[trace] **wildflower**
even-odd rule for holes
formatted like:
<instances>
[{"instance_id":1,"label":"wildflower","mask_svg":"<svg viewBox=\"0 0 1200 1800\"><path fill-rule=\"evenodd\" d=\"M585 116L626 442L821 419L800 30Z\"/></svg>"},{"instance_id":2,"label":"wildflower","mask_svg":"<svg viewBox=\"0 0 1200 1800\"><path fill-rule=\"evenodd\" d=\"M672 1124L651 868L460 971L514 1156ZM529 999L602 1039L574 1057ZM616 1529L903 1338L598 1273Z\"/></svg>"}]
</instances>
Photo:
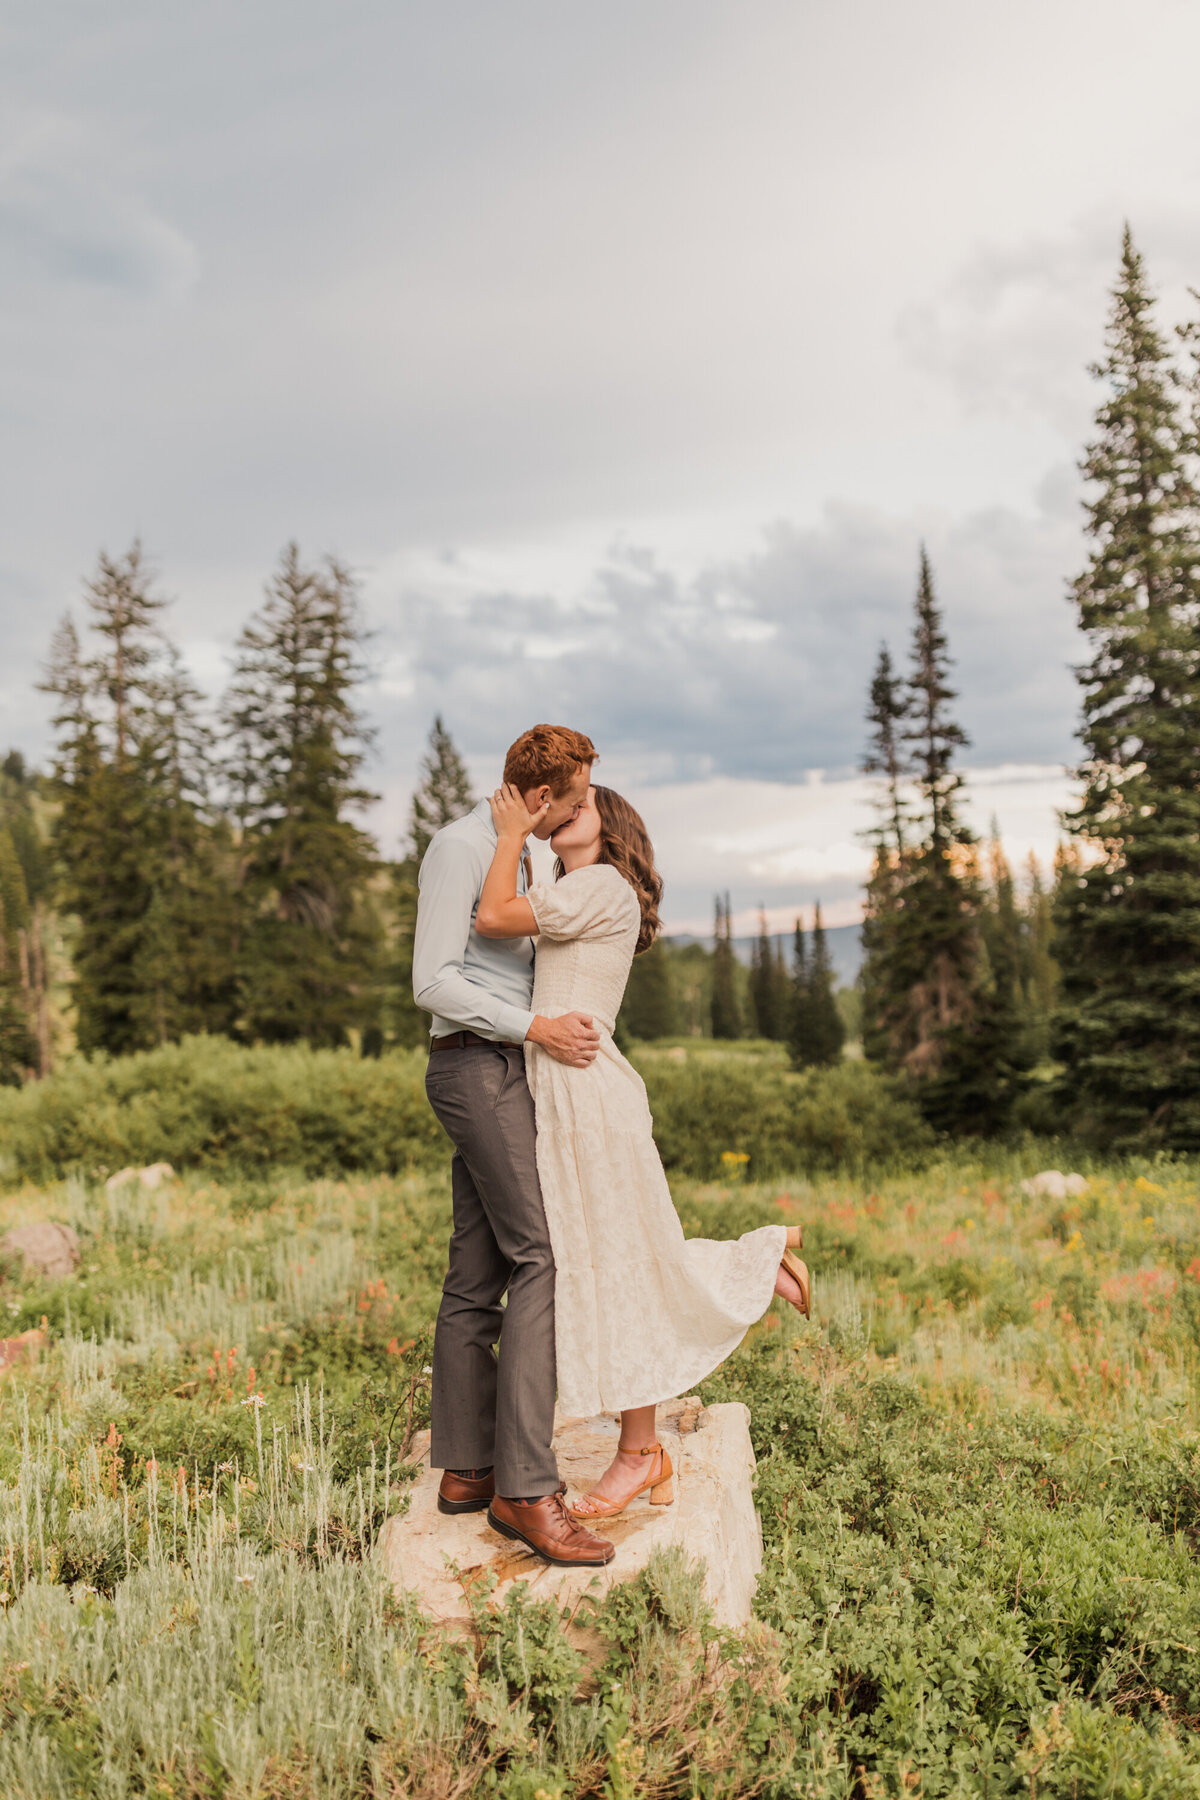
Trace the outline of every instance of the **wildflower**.
<instances>
[{"instance_id":1,"label":"wildflower","mask_svg":"<svg viewBox=\"0 0 1200 1800\"><path fill-rule=\"evenodd\" d=\"M431 1375L433 1371L432 1369L432 1365L424 1365L422 1368L422 1374L427 1375Z\"/></svg>"},{"instance_id":2,"label":"wildflower","mask_svg":"<svg viewBox=\"0 0 1200 1800\"><path fill-rule=\"evenodd\" d=\"M148 1479L153 1479L157 1477L158 1473L158 1466L156 1458L152 1457L146 1460L146 1474Z\"/></svg>"},{"instance_id":3,"label":"wildflower","mask_svg":"<svg viewBox=\"0 0 1200 1800\"><path fill-rule=\"evenodd\" d=\"M235 1468L234 1461L222 1461L217 1466L218 1472L233 1472Z\"/></svg>"},{"instance_id":4,"label":"wildflower","mask_svg":"<svg viewBox=\"0 0 1200 1800\"><path fill-rule=\"evenodd\" d=\"M244 1407L255 1408L261 1408L266 1404L265 1399L261 1392L250 1394L240 1402Z\"/></svg>"},{"instance_id":5,"label":"wildflower","mask_svg":"<svg viewBox=\"0 0 1200 1800\"><path fill-rule=\"evenodd\" d=\"M240 1584L248 1588L253 1584L255 1578L253 1573L242 1573L235 1576L235 1581Z\"/></svg>"}]
</instances>

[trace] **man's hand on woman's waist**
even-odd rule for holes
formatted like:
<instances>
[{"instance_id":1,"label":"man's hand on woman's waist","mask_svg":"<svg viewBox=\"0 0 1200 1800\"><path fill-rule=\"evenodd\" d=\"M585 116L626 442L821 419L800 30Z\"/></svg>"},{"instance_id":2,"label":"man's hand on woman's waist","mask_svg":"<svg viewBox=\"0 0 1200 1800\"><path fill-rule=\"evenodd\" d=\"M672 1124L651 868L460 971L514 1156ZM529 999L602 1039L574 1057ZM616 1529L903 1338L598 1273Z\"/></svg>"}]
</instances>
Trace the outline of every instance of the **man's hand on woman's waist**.
<instances>
[{"instance_id":1,"label":"man's hand on woman's waist","mask_svg":"<svg viewBox=\"0 0 1200 1800\"><path fill-rule=\"evenodd\" d=\"M555 1018L535 1015L526 1034L526 1040L544 1048L552 1057L569 1066L583 1068L592 1064L598 1052L600 1035L590 1015L574 1012Z\"/></svg>"}]
</instances>

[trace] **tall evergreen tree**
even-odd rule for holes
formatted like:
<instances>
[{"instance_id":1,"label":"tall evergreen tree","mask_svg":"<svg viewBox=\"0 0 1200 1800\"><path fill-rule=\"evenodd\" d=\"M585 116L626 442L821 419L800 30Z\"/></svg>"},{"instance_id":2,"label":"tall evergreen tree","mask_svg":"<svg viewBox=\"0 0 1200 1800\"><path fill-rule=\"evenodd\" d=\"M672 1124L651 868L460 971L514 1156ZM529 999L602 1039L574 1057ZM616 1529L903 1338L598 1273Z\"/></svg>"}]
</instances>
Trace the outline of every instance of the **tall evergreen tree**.
<instances>
[{"instance_id":1,"label":"tall evergreen tree","mask_svg":"<svg viewBox=\"0 0 1200 1800\"><path fill-rule=\"evenodd\" d=\"M882 643L869 692L867 719L871 729L866 753L861 766L864 772L881 777L882 793L879 824L874 835L879 845L886 845L898 859L903 857L906 847L906 827L908 812L904 796L904 784L909 770L904 733L910 710L904 682L894 671L888 646ZM927 561L922 549L923 571Z\"/></svg>"},{"instance_id":2,"label":"tall evergreen tree","mask_svg":"<svg viewBox=\"0 0 1200 1800\"><path fill-rule=\"evenodd\" d=\"M470 812L476 803L465 766L440 716L434 719L427 749L420 764L420 780L411 800L409 852L418 866L436 830Z\"/></svg>"},{"instance_id":3,"label":"tall evergreen tree","mask_svg":"<svg viewBox=\"0 0 1200 1800\"><path fill-rule=\"evenodd\" d=\"M392 869L392 914L395 924L395 951L392 961L387 1025L389 1037L401 1045L414 1045L423 1041L428 1031L428 1016L416 1007L412 993L412 963L420 863L436 830L471 811L475 801L464 763L440 715L434 721L419 769L419 782L411 800L408 838L403 855Z\"/></svg>"},{"instance_id":4,"label":"tall evergreen tree","mask_svg":"<svg viewBox=\"0 0 1200 1800\"><path fill-rule=\"evenodd\" d=\"M811 997L811 1053L813 1062L821 1067L840 1061L845 1041L845 1028L836 999L836 982L821 915L820 902L814 908L811 957L809 963L809 982Z\"/></svg>"},{"instance_id":5,"label":"tall evergreen tree","mask_svg":"<svg viewBox=\"0 0 1200 1800\"><path fill-rule=\"evenodd\" d=\"M866 717L869 730L867 749L860 766L864 772L878 777L876 819L868 834L874 850L872 871L865 890L861 939L863 956L858 979L864 1054L870 1060L894 1066L896 1059L891 1020L901 996L897 989L905 974L900 955L903 927L903 897L911 860L910 811L905 801L905 784L911 772L906 730L911 703L905 682L895 671L888 645L882 644L868 693Z\"/></svg>"},{"instance_id":6,"label":"tall evergreen tree","mask_svg":"<svg viewBox=\"0 0 1200 1800\"><path fill-rule=\"evenodd\" d=\"M975 894L970 891L954 851L970 838L958 815L956 801L961 782L953 757L968 739L948 709L955 696L949 680L949 652L927 553L922 545L916 598L911 673L906 685L906 715L898 734L908 753L914 788L921 808L916 840L902 849L881 835L865 919L864 1048L891 1066L923 1079L941 1072L947 1035L971 1019L971 992L978 955ZM869 718L876 713L877 670Z\"/></svg>"},{"instance_id":7,"label":"tall evergreen tree","mask_svg":"<svg viewBox=\"0 0 1200 1800\"><path fill-rule=\"evenodd\" d=\"M812 1036L810 969L805 934L801 918L797 916L794 929L787 1045L790 1060L795 1068L809 1067Z\"/></svg>"},{"instance_id":8,"label":"tall evergreen tree","mask_svg":"<svg viewBox=\"0 0 1200 1800\"><path fill-rule=\"evenodd\" d=\"M339 1044L366 1016L379 940L379 925L366 889L377 862L372 841L351 816L373 798L359 782L369 735L355 701L362 637L355 586L348 570L331 558L318 568L304 567L297 545L290 544L267 587L264 605L242 632L223 713L233 739L232 777L246 918L239 946L238 979L244 1031L254 1039Z\"/></svg>"},{"instance_id":9,"label":"tall evergreen tree","mask_svg":"<svg viewBox=\"0 0 1200 1800\"><path fill-rule=\"evenodd\" d=\"M918 810L910 836L896 843L886 765L876 768L885 778L874 870L868 887L863 932L865 959L861 982L864 1052L870 1057L915 1079L919 1102L933 1123L945 1130L985 1130L1002 1122L1018 1089L1022 1058L1017 1021L1010 1008L998 1003L981 933L982 894L971 836L957 809L962 782L955 755L969 740L951 712L950 655L928 556L922 546L905 722L899 732ZM880 711L879 689L873 686L869 719Z\"/></svg>"},{"instance_id":10,"label":"tall evergreen tree","mask_svg":"<svg viewBox=\"0 0 1200 1800\"><path fill-rule=\"evenodd\" d=\"M732 918L729 895L716 897L712 978L711 1019L712 1037L720 1039L732 1039L741 1036L741 1024L736 985L732 936Z\"/></svg>"},{"instance_id":11,"label":"tall evergreen tree","mask_svg":"<svg viewBox=\"0 0 1200 1800\"><path fill-rule=\"evenodd\" d=\"M1015 1011L1023 1014L1028 1010L1030 978L1028 933L1019 902L1014 877L1001 843L995 819L988 844L987 880L981 916L982 935L989 965L991 981L998 996Z\"/></svg>"},{"instance_id":12,"label":"tall evergreen tree","mask_svg":"<svg viewBox=\"0 0 1200 1800\"><path fill-rule=\"evenodd\" d=\"M1071 592L1091 654L1079 670L1082 799L1065 823L1092 858L1059 886L1057 948L1063 977L1053 1042L1064 1066L1061 1095L1076 1117L1109 1142L1200 1149L1200 996L1195 973L1200 954L1200 504L1188 461L1195 446L1182 381L1157 322L1145 268L1126 226L1106 334L1106 356L1091 370L1105 390L1081 468L1090 488L1084 507L1091 554Z\"/></svg>"},{"instance_id":13,"label":"tall evergreen tree","mask_svg":"<svg viewBox=\"0 0 1200 1800\"><path fill-rule=\"evenodd\" d=\"M790 1060L795 1068L828 1066L840 1061L845 1039L845 1028L836 997L836 982L818 902L815 908L811 951L807 950L801 920L796 921L793 975L793 1008L788 1044Z\"/></svg>"},{"instance_id":14,"label":"tall evergreen tree","mask_svg":"<svg viewBox=\"0 0 1200 1800\"><path fill-rule=\"evenodd\" d=\"M66 620L54 638L44 687L57 696L56 786L62 804L56 835L64 907L80 921L75 950L77 1036L81 1048L119 1053L146 1046L183 1028L173 1013L168 1024L160 986L158 1003L146 1004L147 968L151 965L175 988L188 985L178 972L190 953L190 941L172 918L181 867L168 848L195 803L172 782L170 742L188 728L189 699L173 681L160 619L166 603L157 593L139 543L122 558L100 557L96 576L84 587L88 623L99 645L94 654L86 655L72 623Z\"/></svg>"},{"instance_id":15,"label":"tall evergreen tree","mask_svg":"<svg viewBox=\"0 0 1200 1800\"><path fill-rule=\"evenodd\" d=\"M749 982L750 999L756 1035L769 1040L780 1041L786 1038L788 1029L789 987L785 972L781 981L781 964L768 932L765 913L760 907L758 936L754 943Z\"/></svg>"}]
</instances>

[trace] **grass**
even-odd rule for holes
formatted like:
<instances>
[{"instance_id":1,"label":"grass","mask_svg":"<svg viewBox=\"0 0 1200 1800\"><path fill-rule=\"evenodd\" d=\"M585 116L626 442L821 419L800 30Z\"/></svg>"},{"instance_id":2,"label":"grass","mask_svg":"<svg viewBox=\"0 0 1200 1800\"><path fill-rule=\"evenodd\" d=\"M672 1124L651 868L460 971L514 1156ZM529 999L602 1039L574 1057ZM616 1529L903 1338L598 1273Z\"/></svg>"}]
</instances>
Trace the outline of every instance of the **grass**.
<instances>
[{"instance_id":1,"label":"grass","mask_svg":"<svg viewBox=\"0 0 1200 1800\"><path fill-rule=\"evenodd\" d=\"M76 1278L47 1285L2 1271L0 1330L45 1326L47 1349L0 1384L0 1792L7 1796L254 1796L645 1795L892 1796L1200 1796L1200 1220L1195 1166L1169 1163L1088 1169L1089 1191L1066 1202L1026 1197L1019 1183L1039 1164L999 1153L878 1180L677 1182L676 1201L688 1232L724 1237L765 1221L803 1221L818 1310L810 1326L774 1309L704 1391L750 1404L767 1556L753 1629L732 1637L707 1623L688 1572L667 1559L605 1603L598 1620L610 1657L590 1682L547 1606L478 1603L474 1642L449 1644L383 1586L374 1549L385 1517L405 1503L410 1436L427 1418L429 1341L450 1218L447 1182L435 1174L317 1181L278 1170L249 1182L194 1175L155 1194L76 1181L15 1191L0 1204L0 1227L46 1215L75 1225L85 1252Z\"/></svg>"}]
</instances>

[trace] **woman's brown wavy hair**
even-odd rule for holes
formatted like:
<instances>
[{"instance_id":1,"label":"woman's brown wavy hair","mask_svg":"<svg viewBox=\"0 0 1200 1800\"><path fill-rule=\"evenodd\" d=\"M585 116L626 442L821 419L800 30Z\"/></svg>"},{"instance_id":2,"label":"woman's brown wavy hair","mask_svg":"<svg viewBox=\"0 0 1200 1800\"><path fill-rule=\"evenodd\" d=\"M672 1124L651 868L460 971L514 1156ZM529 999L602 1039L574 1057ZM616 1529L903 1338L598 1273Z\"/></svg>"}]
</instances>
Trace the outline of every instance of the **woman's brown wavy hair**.
<instances>
[{"instance_id":1,"label":"woman's brown wavy hair","mask_svg":"<svg viewBox=\"0 0 1200 1800\"><path fill-rule=\"evenodd\" d=\"M641 924L634 955L649 950L662 927L658 909L664 884L655 867L653 846L643 820L630 803L613 790L594 783L591 788L601 823L601 835L598 862L612 865L634 888L641 910ZM555 866L556 879L563 875L563 866L560 859Z\"/></svg>"}]
</instances>

